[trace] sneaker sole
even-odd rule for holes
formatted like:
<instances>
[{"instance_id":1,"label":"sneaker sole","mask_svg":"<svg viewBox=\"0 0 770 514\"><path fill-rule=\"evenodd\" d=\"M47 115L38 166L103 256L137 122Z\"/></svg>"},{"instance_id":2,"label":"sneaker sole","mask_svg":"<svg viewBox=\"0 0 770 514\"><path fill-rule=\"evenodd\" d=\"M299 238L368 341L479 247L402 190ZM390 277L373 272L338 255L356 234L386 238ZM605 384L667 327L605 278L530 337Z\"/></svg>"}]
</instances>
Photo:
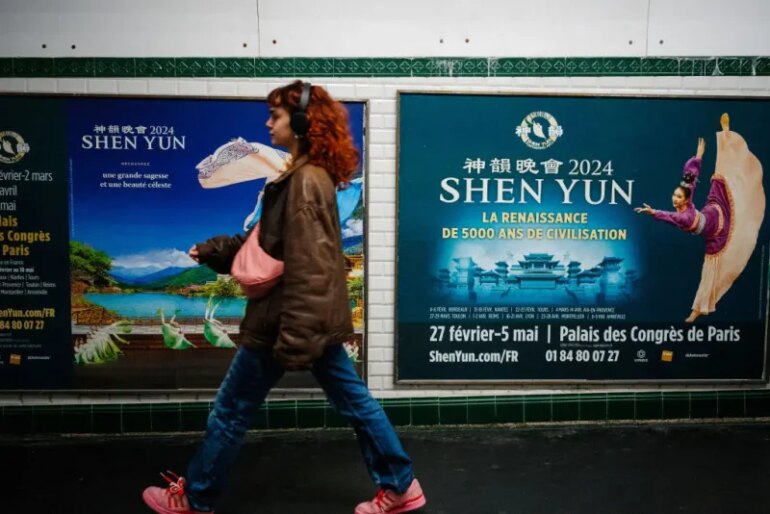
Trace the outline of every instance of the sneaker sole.
<instances>
[{"instance_id":1,"label":"sneaker sole","mask_svg":"<svg viewBox=\"0 0 770 514\"><path fill-rule=\"evenodd\" d=\"M170 510L159 504L155 502L151 495L144 491L142 497L145 503L148 507L154 511L159 514L180 514L179 511ZM214 514L214 512L208 512L186 511L190 514Z\"/></svg>"},{"instance_id":2,"label":"sneaker sole","mask_svg":"<svg viewBox=\"0 0 770 514\"><path fill-rule=\"evenodd\" d=\"M393 510L389 510L386 514L400 514L417 510L426 505L427 501L424 495L420 495L420 496L410 500L404 504L404 505ZM362 511L356 509L354 514L362 514Z\"/></svg>"}]
</instances>

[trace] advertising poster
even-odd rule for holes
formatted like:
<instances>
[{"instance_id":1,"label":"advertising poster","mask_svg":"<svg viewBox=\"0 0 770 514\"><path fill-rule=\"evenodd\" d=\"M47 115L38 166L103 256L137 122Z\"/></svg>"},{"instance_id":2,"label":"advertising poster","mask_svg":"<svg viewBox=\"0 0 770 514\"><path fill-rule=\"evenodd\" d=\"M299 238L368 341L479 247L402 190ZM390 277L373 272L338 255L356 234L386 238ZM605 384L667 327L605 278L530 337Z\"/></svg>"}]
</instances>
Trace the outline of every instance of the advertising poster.
<instances>
[{"instance_id":1,"label":"advertising poster","mask_svg":"<svg viewBox=\"0 0 770 514\"><path fill-rule=\"evenodd\" d=\"M399 381L583 382L756 381L765 380L768 267L767 179L762 170L770 161L766 132L770 114L769 99L588 96L529 96L415 93L401 92L398 106L397 375Z\"/></svg>"},{"instance_id":2,"label":"advertising poster","mask_svg":"<svg viewBox=\"0 0 770 514\"><path fill-rule=\"evenodd\" d=\"M262 187L284 169L287 156L282 148L271 148L267 127L268 107L264 100L85 97L2 97L1 102L3 145L10 147L0 167L3 234L9 249L2 254L2 302L0 323L10 323L9 330L0 330L0 384L7 389L67 388L72 389L206 389L218 387L239 341L238 327L246 301L234 279L219 274L187 257L191 245L217 235L242 233L256 221L257 200ZM351 302L357 338L344 344L359 371L363 374L363 219L363 168L348 188L338 193ZM354 139L363 156L364 103L347 103ZM310 374L290 373L277 387L316 387Z\"/></svg>"},{"instance_id":3,"label":"advertising poster","mask_svg":"<svg viewBox=\"0 0 770 514\"><path fill-rule=\"evenodd\" d=\"M54 99L47 99L1 98L0 103L0 220L0 378L3 387L24 388L35 387L50 388L71 382L73 374L69 311L68 242L67 210L68 206L67 147L64 104Z\"/></svg>"}]
</instances>

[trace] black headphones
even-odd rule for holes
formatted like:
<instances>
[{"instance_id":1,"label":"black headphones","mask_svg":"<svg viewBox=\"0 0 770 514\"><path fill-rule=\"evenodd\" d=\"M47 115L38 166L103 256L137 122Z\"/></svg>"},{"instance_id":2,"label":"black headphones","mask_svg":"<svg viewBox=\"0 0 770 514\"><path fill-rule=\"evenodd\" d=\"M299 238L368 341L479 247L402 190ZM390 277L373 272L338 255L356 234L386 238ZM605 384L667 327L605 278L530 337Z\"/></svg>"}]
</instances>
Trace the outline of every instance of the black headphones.
<instances>
[{"instance_id":1,"label":"black headphones","mask_svg":"<svg viewBox=\"0 0 770 514\"><path fill-rule=\"evenodd\" d=\"M297 111L292 114L290 121L290 127L298 138L303 138L307 133L309 129L309 122L306 111L310 100L311 89L312 85L307 82L303 82L301 95Z\"/></svg>"}]
</instances>

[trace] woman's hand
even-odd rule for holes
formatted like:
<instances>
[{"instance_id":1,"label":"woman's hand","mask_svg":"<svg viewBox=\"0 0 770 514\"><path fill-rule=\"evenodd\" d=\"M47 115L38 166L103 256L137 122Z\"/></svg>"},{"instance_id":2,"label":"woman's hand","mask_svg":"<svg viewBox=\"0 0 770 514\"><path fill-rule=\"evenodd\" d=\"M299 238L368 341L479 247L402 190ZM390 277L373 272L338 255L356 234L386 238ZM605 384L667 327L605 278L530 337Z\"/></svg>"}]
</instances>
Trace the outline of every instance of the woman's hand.
<instances>
[{"instance_id":1,"label":"woman's hand","mask_svg":"<svg viewBox=\"0 0 770 514\"><path fill-rule=\"evenodd\" d=\"M703 138L698 138L698 144L697 146L696 157L701 159L704 154L705 150L705 142Z\"/></svg>"},{"instance_id":2,"label":"woman's hand","mask_svg":"<svg viewBox=\"0 0 770 514\"><path fill-rule=\"evenodd\" d=\"M638 213L642 213L652 215L655 213L655 210L645 203L643 203L643 207L638 207L633 210Z\"/></svg>"},{"instance_id":3,"label":"woman's hand","mask_svg":"<svg viewBox=\"0 0 770 514\"><path fill-rule=\"evenodd\" d=\"M197 263L200 263L200 259L197 247L197 245L193 245L189 250L188 252L188 256Z\"/></svg>"}]
</instances>

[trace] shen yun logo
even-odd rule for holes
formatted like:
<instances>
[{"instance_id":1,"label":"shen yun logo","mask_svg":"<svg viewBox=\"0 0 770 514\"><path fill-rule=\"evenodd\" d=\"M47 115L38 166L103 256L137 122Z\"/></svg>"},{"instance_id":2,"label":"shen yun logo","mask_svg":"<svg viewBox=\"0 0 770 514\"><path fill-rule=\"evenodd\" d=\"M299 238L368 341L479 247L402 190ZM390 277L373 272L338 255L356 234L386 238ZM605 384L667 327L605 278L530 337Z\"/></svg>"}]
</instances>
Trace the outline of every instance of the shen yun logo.
<instances>
[{"instance_id":1,"label":"shen yun logo","mask_svg":"<svg viewBox=\"0 0 770 514\"><path fill-rule=\"evenodd\" d=\"M563 128L551 114L543 111L536 111L527 115L516 128L515 133L528 147L535 149L540 150L550 147L557 139L563 135Z\"/></svg>"},{"instance_id":2,"label":"shen yun logo","mask_svg":"<svg viewBox=\"0 0 770 514\"><path fill-rule=\"evenodd\" d=\"M13 131L0 131L0 162L7 164L12 164L20 160L29 152L30 148L29 146L19 134Z\"/></svg>"}]
</instances>

